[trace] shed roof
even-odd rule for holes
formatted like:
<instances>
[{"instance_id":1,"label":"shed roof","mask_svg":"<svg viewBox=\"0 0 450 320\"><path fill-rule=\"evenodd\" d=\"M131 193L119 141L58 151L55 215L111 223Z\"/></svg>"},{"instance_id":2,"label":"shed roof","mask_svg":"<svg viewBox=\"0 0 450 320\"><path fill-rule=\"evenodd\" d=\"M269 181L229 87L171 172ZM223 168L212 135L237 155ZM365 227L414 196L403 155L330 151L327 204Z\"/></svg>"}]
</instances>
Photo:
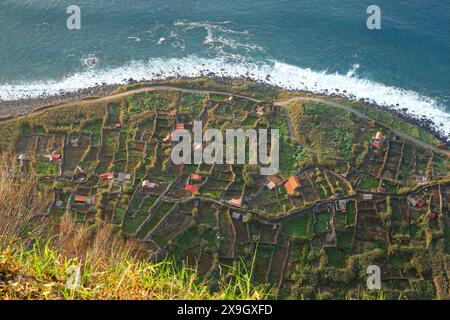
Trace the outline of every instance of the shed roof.
<instances>
[{"instance_id":1,"label":"shed roof","mask_svg":"<svg viewBox=\"0 0 450 320\"><path fill-rule=\"evenodd\" d=\"M382 132L377 132L375 136L375 139L380 140L381 140L383 136Z\"/></svg>"},{"instance_id":2,"label":"shed roof","mask_svg":"<svg viewBox=\"0 0 450 320\"><path fill-rule=\"evenodd\" d=\"M75 196L74 200L77 202L85 202L89 199L87 197L81 196Z\"/></svg>"},{"instance_id":3,"label":"shed roof","mask_svg":"<svg viewBox=\"0 0 450 320\"><path fill-rule=\"evenodd\" d=\"M289 178L289 179L285 184L284 186L288 194L291 195L298 191L298 190L301 186L301 184L297 176L293 176Z\"/></svg>"},{"instance_id":4,"label":"shed roof","mask_svg":"<svg viewBox=\"0 0 450 320\"><path fill-rule=\"evenodd\" d=\"M201 176L197 174L191 174L191 179L195 181L200 181L202 180L202 176Z\"/></svg>"},{"instance_id":5,"label":"shed roof","mask_svg":"<svg viewBox=\"0 0 450 320\"><path fill-rule=\"evenodd\" d=\"M193 193L195 193L199 190L198 189L196 186L192 185L186 185L184 189Z\"/></svg>"},{"instance_id":6,"label":"shed roof","mask_svg":"<svg viewBox=\"0 0 450 320\"><path fill-rule=\"evenodd\" d=\"M266 187L270 190L274 190L272 189L276 188L276 185L273 181L269 181L266 185Z\"/></svg>"},{"instance_id":7,"label":"shed roof","mask_svg":"<svg viewBox=\"0 0 450 320\"><path fill-rule=\"evenodd\" d=\"M229 204L234 206L237 207L241 207L241 206L242 203L240 199L231 199L229 202Z\"/></svg>"}]
</instances>

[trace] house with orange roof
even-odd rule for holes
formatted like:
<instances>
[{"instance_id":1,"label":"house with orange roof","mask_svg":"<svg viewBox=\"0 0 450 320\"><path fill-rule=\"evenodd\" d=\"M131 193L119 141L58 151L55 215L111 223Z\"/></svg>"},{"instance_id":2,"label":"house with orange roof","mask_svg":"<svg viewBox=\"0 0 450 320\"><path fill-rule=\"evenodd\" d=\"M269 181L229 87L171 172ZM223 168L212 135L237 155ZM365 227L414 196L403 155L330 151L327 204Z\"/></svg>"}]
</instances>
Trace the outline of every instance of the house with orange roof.
<instances>
[{"instance_id":1,"label":"house with orange roof","mask_svg":"<svg viewBox=\"0 0 450 320\"><path fill-rule=\"evenodd\" d=\"M301 188L301 184L297 176L293 176L289 178L289 179L284 185L285 188L288 194L292 196L293 195L297 192L300 192Z\"/></svg>"},{"instance_id":2,"label":"house with orange roof","mask_svg":"<svg viewBox=\"0 0 450 320\"><path fill-rule=\"evenodd\" d=\"M84 203L87 201L87 197L81 196L75 196L74 199L75 202Z\"/></svg>"},{"instance_id":3,"label":"house with orange roof","mask_svg":"<svg viewBox=\"0 0 450 320\"><path fill-rule=\"evenodd\" d=\"M97 201L97 199L95 196L91 197L81 196L78 195L74 197L74 201L76 204L83 205L95 205Z\"/></svg>"}]
</instances>

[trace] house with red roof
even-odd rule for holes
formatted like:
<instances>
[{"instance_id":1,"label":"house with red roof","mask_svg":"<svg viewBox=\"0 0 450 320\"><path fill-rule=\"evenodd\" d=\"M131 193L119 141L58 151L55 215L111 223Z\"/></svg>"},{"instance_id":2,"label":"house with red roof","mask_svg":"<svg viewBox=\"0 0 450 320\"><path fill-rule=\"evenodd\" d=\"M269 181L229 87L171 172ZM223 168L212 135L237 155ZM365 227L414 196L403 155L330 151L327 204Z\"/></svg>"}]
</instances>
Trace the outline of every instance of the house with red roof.
<instances>
[{"instance_id":1,"label":"house with red roof","mask_svg":"<svg viewBox=\"0 0 450 320\"><path fill-rule=\"evenodd\" d=\"M383 136L382 132L377 132L371 143L371 146L378 149L381 147L381 143L382 143Z\"/></svg>"},{"instance_id":2,"label":"house with red roof","mask_svg":"<svg viewBox=\"0 0 450 320\"><path fill-rule=\"evenodd\" d=\"M425 204L425 202L421 199L419 199L411 195L407 197L407 200L411 206L419 208L422 208Z\"/></svg>"},{"instance_id":3,"label":"house with red roof","mask_svg":"<svg viewBox=\"0 0 450 320\"><path fill-rule=\"evenodd\" d=\"M53 163L59 163L61 160L61 153L57 151L52 151L52 152L49 156L49 161Z\"/></svg>"},{"instance_id":4,"label":"house with red roof","mask_svg":"<svg viewBox=\"0 0 450 320\"><path fill-rule=\"evenodd\" d=\"M100 180L110 180L114 179L114 172L107 172L109 173L100 174L99 177Z\"/></svg>"},{"instance_id":5,"label":"house with red roof","mask_svg":"<svg viewBox=\"0 0 450 320\"><path fill-rule=\"evenodd\" d=\"M380 141L378 141L374 140L373 142L372 140L371 146L376 148L380 148L381 144Z\"/></svg>"},{"instance_id":6,"label":"house with red roof","mask_svg":"<svg viewBox=\"0 0 450 320\"><path fill-rule=\"evenodd\" d=\"M419 199L418 199L416 203L416 205L418 208L422 208L425 204L425 202L423 200Z\"/></svg>"},{"instance_id":7,"label":"house with red roof","mask_svg":"<svg viewBox=\"0 0 450 320\"><path fill-rule=\"evenodd\" d=\"M432 210L433 211L430 211L429 215L432 220L433 218L433 220L437 218L438 214L437 212Z\"/></svg>"},{"instance_id":8,"label":"house with red roof","mask_svg":"<svg viewBox=\"0 0 450 320\"><path fill-rule=\"evenodd\" d=\"M239 199L232 199L228 201L228 205L229 204L236 207L241 207L242 203L243 202Z\"/></svg>"},{"instance_id":9,"label":"house with red roof","mask_svg":"<svg viewBox=\"0 0 450 320\"><path fill-rule=\"evenodd\" d=\"M186 185L184 189L187 191L188 191L192 193L196 193L198 192L198 188L196 186L192 185Z\"/></svg>"}]
</instances>

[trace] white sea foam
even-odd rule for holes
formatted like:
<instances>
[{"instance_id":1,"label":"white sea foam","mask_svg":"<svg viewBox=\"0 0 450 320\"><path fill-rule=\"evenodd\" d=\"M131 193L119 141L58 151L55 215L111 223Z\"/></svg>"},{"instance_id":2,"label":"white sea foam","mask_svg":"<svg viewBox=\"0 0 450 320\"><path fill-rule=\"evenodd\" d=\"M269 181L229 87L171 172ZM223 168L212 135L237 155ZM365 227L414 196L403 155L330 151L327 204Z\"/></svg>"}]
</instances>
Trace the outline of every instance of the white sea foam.
<instances>
[{"instance_id":1,"label":"white sea foam","mask_svg":"<svg viewBox=\"0 0 450 320\"><path fill-rule=\"evenodd\" d=\"M205 26L205 27L207 31L207 36L205 37L204 44L208 44L213 43L214 39L213 32L212 28L209 26Z\"/></svg>"},{"instance_id":2,"label":"white sea foam","mask_svg":"<svg viewBox=\"0 0 450 320\"><path fill-rule=\"evenodd\" d=\"M232 24L230 21L218 22L203 21L197 22L183 20L181 21L177 21L173 24L176 28L180 28L185 31L191 31L197 29L204 29L206 33L203 44L207 45L212 52L216 52L218 56L232 58L236 53L232 53L228 52L228 49L236 50L241 49L245 50L248 54L251 51L264 51L264 48L256 44L252 44L247 42L243 42L228 35L244 37L247 38L251 36L248 30L240 31L225 27L226 26Z\"/></svg>"},{"instance_id":3,"label":"white sea foam","mask_svg":"<svg viewBox=\"0 0 450 320\"><path fill-rule=\"evenodd\" d=\"M164 37L160 37L156 45L159 46L163 44L166 40L166 38Z\"/></svg>"},{"instance_id":4,"label":"white sea foam","mask_svg":"<svg viewBox=\"0 0 450 320\"><path fill-rule=\"evenodd\" d=\"M419 94L415 92L388 86L365 79L357 78L356 73L358 66L354 65L346 75L315 71L307 68L303 68L276 61L270 61L258 64L250 63L232 63L220 58L207 59L194 56L179 59L169 59L155 58L143 63L135 61L119 68L104 70L91 70L69 76L59 81L54 81L27 83L12 85L0 85L0 100L11 100L49 95L73 91L94 86L101 83L110 84L124 83L124 79L133 78L137 80L159 80L177 76L188 77L195 77L213 73L217 76L228 77L247 77L260 82L278 86L292 90L305 90L325 94L331 93L344 95L353 99L365 98L380 105L391 106L398 109L407 108L410 113L419 116L425 115L435 123L437 128L447 135L450 135L450 116L436 100Z\"/></svg>"},{"instance_id":5,"label":"white sea foam","mask_svg":"<svg viewBox=\"0 0 450 320\"><path fill-rule=\"evenodd\" d=\"M93 53L92 53L82 57L80 60L82 65L91 69L95 68L99 63L99 58Z\"/></svg>"},{"instance_id":6,"label":"white sea foam","mask_svg":"<svg viewBox=\"0 0 450 320\"><path fill-rule=\"evenodd\" d=\"M128 39L133 40L137 42L141 42L143 40L141 38L134 36L129 36Z\"/></svg>"},{"instance_id":7,"label":"white sea foam","mask_svg":"<svg viewBox=\"0 0 450 320\"><path fill-rule=\"evenodd\" d=\"M247 35L249 34L248 30L240 31L224 27L226 25L232 25L233 23L229 21L218 22L204 21L194 22L183 20L182 20L174 22L174 26L183 28L185 30L190 30L198 28L207 28L217 30L224 33L236 34Z\"/></svg>"},{"instance_id":8,"label":"white sea foam","mask_svg":"<svg viewBox=\"0 0 450 320\"><path fill-rule=\"evenodd\" d=\"M355 75L357 71L360 67L360 65L358 64L353 64L352 68L348 71L346 75L347 77L351 77Z\"/></svg>"}]
</instances>

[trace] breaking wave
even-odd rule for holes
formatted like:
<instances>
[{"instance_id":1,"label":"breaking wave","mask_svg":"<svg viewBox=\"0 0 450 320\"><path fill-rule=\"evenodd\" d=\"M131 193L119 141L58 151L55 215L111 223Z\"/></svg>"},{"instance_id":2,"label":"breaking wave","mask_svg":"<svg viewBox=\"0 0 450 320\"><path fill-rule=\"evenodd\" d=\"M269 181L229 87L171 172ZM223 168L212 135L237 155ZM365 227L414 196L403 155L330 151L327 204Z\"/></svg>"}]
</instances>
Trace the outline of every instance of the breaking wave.
<instances>
[{"instance_id":1,"label":"breaking wave","mask_svg":"<svg viewBox=\"0 0 450 320\"><path fill-rule=\"evenodd\" d=\"M92 53L82 57L80 60L82 65L91 69L95 68L99 63L99 60L97 56L93 53Z\"/></svg>"},{"instance_id":2,"label":"breaking wave","mask_svg":"<svg viewBox=\"0 0 450 320\"><path fill-rule=\"evenodd\" d=\"M338 94L353 99L365 99L376 104L397 109L407 109L410 114L420 117L425 116L433 121L436 129L448 136L450 132L450 114L446 113L442 105L435 99L421 95L416 92L388 86L369 80L360 78L355 74L360 65L354 65L347 74L330 73L315 71L308 68L302 68L277 61L269 61L261 63L230 62L222 58L201 58L194 56L168 59L156 58L145 61L133 61L121 67L112 69L91 69L81 73L70 75L59 81L54 80L42 82L36 82L11 85L0 85L0 100L13 100L58 94L91 87L102 84L119 84L124 83L130 78L137 80L161 80L174 77L187 77L212 76L236 78L245 77L259 82L277 86L290 90L302 90L325 94Z\"/></svg>"}]
</instances>

